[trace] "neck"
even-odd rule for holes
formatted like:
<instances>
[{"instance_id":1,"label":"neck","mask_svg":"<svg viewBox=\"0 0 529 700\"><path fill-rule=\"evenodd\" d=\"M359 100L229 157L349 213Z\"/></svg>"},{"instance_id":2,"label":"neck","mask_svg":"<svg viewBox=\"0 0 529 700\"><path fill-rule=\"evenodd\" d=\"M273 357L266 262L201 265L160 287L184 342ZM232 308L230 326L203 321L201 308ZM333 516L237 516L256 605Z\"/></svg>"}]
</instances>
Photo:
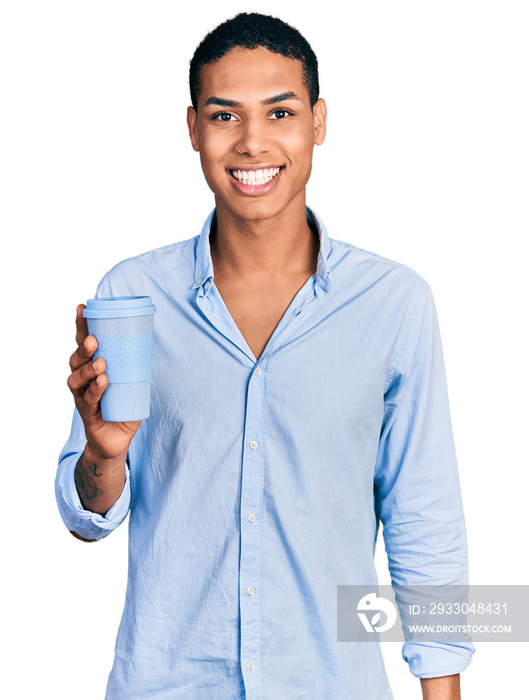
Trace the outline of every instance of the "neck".
<instances>
[{"instance_id":1,"label":"neck","mask_svg":"<svg viewBox=\"0 0 529 700\"><path fill-rule=\"evenodd\" d=\"M213 266L216 278L246 280L249 284L285 280L300 276L309 276L315 273L319 248L319 237L307 223L304 197L295 207L291 207L270 219L249 220L237 217L218 202L216 210L217 225L210 235L210 243Z\"/></svg>"}]
</instances>

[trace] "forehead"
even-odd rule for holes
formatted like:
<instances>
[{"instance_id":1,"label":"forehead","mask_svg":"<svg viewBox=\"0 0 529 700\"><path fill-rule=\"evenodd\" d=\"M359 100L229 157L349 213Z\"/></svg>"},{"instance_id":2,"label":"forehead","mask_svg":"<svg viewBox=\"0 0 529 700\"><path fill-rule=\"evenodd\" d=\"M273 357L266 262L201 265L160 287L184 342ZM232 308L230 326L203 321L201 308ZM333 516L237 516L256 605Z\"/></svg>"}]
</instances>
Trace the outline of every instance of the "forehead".
<instances>
[{"instance_id":1,"label":"forehead","mask_svg":"<svg viewBox=\"0 0 529 700\"><path fill-rule=\"evenodd\" d=\"M199 106L212 96L248 103L254 100L259 101L271 96L293 91L303 102L309 102L308 92L303 79L303 70L301 62L270 51L263 47L253 50L238 48L233 49L216 62L204 66L201 74Z\"/></svg>"}]
</instances>

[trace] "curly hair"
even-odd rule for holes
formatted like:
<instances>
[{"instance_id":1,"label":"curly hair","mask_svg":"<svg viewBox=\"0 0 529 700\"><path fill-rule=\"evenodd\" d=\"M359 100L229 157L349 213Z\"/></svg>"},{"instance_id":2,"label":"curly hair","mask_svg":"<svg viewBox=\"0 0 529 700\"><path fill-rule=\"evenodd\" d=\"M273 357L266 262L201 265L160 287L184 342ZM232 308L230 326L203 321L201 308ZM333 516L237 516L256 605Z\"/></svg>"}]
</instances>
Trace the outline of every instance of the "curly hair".
<instances>
[{"instance_id":1,"label":"curly hair","mask_svg":"<svg viewBox=\"0 0 529 700\"><path fill-rule=\"evenodd\" d=\"M308 90L311 107L315 104L319 96L318 60L310 45L297 29L277 18L257 13L239 13L234 17L223 22L205 36L197 48L190 62L189 85L193 108L197 108L201 85L201 72L204 66L216 62L231 50L235 48L256 49L262 47L289 58L299 60L302 65L304 83Z\"/></svg>"}]
</instances>

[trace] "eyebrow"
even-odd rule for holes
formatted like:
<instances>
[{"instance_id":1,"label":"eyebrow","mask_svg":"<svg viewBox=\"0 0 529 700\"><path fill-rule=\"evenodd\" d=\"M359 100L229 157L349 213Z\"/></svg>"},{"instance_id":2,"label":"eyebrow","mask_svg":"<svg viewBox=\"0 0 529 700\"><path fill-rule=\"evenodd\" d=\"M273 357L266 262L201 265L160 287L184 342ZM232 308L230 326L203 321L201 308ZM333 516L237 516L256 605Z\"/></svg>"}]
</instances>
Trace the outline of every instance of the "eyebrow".
<instances>
[{"instance_id":1,"label":"eyebrow","mask_svg":"<svg viewBox=\"0 0 529 700\"><path fill-rule=\"evenodd\" d=\"M266 106L274 104L280 102L293 99L297 100L301 99L293 92L287 92L265 99L260 103Z\"/></svg>"},{"instance_id":2,"label":"eyebrow","mask_svg":"<svg viewBox=\"0 0 529 700\"><path fill-rule=\"evenodd\" d=\"M230 107L234 108L241 107L243 103L233 100L225 99L220 97L212 96L205 102L205 106L214 105L225 107ZM287 100L293 100L291 99L299 100L300 98L293 92L287 92L274 96L261 101L262 106L266 106L278 103Z\"/></svg>"}]
</instances>

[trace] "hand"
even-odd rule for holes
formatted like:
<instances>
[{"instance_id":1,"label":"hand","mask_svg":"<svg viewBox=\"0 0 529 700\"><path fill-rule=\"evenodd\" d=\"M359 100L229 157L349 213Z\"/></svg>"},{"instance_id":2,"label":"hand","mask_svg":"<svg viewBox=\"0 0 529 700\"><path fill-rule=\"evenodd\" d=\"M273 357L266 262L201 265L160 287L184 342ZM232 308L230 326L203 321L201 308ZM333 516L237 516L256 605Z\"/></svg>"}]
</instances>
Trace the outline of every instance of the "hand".
<instances>
[{"instance_id":1,"label":"hand","mask_svg":"<svg viewBox=\"0 0 529 700\"><path fill-rule=\"evenodd\" d=\"M84 303L77 306L76 325L76 341L78 346L70 359L71 373L68 378L68 386L73 395L75 403L84 424L88 449L92 457L99 460L124 461L132 439L140 426L141 421L134 421L117 423L104 421L100 409L100 400L109 382L105 374L106 364L104 358L91 359L98 347L96 338L88 334L87 322L83 315Z\"/></svg>"}]
</instances>

